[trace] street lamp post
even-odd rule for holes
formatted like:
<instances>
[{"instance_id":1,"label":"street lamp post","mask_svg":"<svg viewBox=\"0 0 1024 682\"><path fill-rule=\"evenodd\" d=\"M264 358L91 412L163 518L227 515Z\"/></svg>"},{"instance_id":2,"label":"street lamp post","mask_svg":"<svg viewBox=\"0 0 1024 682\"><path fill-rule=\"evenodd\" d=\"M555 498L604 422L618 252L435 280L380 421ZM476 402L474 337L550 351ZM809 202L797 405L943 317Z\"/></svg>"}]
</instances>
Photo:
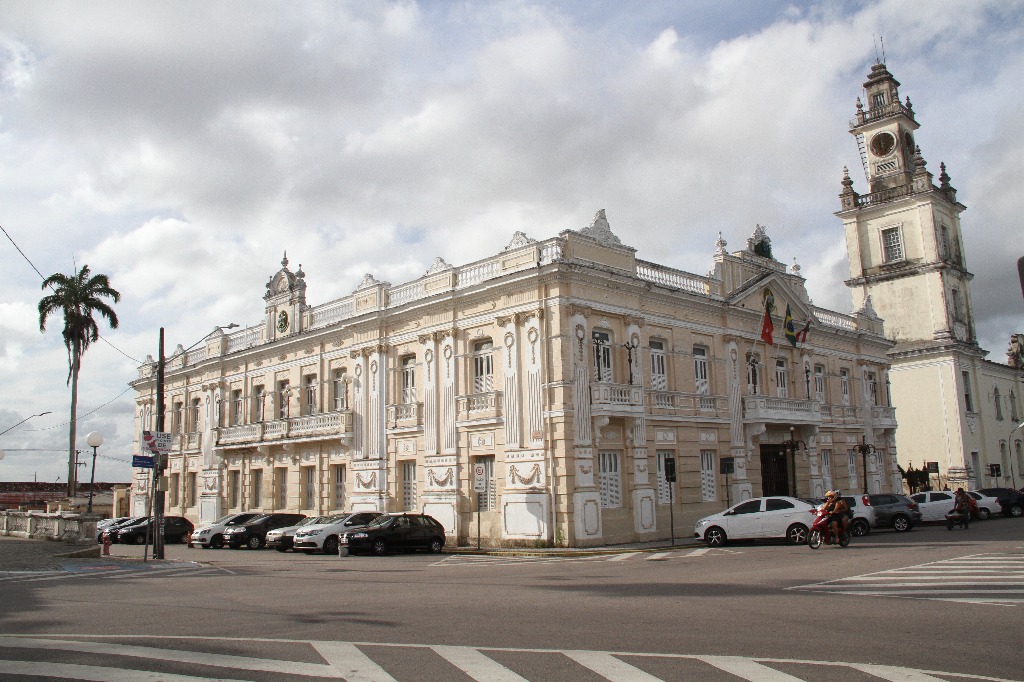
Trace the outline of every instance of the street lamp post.
<instances>
[{"instance_id":1,"label":"street lamp post","mask_svg":"<svg viewBox=\"0 0 1024 682\"><path fill-rule=\"evenodd\" d=\"M791 470L792 491L791 496L794 497L798 496L797 489L796 453L799 446L806 452L808 446L803 440L795 439L795 427L790 427L790 439L782 442L781 445L786 451L790 458Z\"/></svg>"},{"instance_id":2,"label":"street lamp post","mask_svg":"<svg viewBox=\"0 0 1024 682\"><path fill-rule=\"evenodd\" d=\"M92 513L94 491L95 473L95 467L98 447L103 444L103 436L98 432L90 432L87 437L87 444L93 449L92 466L90 481L90 486L89 499L87 509L87 513Z\"/></svg>"},{"instance_id":3,"label":"street lamp post","mask_svg":"<svg viewBox=\"0 0 1024 682\"><path fill-rule=\"evenodd\" d=\"M876 448L872 445L866 443L866 436L862 436L862 443L854 446L850 451L851 454L856 453L860 453L862 460L862 465L864 478L863 487L863 493L868 494L867 455L876 453Z\"/></svg>"}]
</instances>

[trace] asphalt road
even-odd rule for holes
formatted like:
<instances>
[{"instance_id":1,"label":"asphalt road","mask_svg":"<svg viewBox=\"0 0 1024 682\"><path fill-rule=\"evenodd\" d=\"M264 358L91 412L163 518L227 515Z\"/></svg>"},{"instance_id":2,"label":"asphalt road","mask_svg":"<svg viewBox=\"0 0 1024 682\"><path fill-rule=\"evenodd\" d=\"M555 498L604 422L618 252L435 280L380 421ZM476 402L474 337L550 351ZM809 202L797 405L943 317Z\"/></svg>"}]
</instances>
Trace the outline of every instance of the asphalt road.
<instances>
[{"instance_id":1,"label":"asphalt road","mask_svg":"<svg viewBox=\"0 0 1024 682\"><path fill-rule=\"evenodd\" d=\"M1024 605L1024 520L1001 518L974 524L966 531L927 526L907 533L878 532L855 540L849 548L746 544L711 550L692 544L668 550L587 556L512 557L421 554L350 558L260 551L168 547L168 561L110 560L70 562L59 570L0 574L0 679L117 679L582 680L930 680L997 679L1023 680L1020 626ZM113 546L115 555L142 558L142 547Z\"/></svg>"}]
</instances>

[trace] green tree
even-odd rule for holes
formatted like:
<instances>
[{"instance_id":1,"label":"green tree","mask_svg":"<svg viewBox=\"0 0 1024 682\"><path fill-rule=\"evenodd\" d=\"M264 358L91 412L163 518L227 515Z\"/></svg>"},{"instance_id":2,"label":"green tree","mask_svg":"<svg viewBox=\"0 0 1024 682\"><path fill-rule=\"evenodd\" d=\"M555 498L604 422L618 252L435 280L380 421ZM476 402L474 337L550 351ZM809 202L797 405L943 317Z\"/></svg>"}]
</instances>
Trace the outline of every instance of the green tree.
<instances>
[{"instance_id":1,"label":"green tree","mask_svg":"<svg viewBox=\"0 0 1024 682\"><path fill-rule=\"evenodd\" d=\"M41 332L45 332L46 321L52 314L61 313L64 319L63 338L68 351L69 372L68 380L71 390L69 433L68 496L74 497L77 479L76 462L76 442L78 379L82 356L91 343L99 340L99 329L93 317L95 313L105 318L112 329L118 327L118 319L112 307L102 299L109 298L116 304L120 299L120 294L110 286L108 277L102 274L92 275L88 265L84 265L74 276L68 276L58 272L43 280L42 289L51 289L52 293L45 296L39 301L38 307Z\"/></svg>"}]
</instances>

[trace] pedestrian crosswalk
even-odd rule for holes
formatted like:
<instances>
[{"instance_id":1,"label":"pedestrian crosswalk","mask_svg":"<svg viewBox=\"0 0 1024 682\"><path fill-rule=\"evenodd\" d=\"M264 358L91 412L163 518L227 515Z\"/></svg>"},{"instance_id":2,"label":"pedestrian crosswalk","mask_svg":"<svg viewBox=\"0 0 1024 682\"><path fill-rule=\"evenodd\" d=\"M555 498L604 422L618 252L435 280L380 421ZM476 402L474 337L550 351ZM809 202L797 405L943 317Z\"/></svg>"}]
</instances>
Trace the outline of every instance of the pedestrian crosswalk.
<instances>
[{"instance_id":1,"label":"pedestrian crosswalk","mask_svg":"<svg viewBox=\"0 0 1024 682\"><path fill-rule=\"evenodd\" d=\"M450 554L434 562L431 566L505 566L519 564L533 565L547 563L576 562L597 562L660 561L701 557L709 557L732 554L742 554L739 550L712 548L682 548L677 550L643 551L630 551L615 553L607 553L551 556L545 555Z\"/></svg>"},{"instance_id":2,"label":"pedestrian crosswalk","mask_svg":"<svg viewBox=\"0 0 1024 682\"><path fill-rule=\"evenodd\" d=\"M986 553L966 556L790 588L794 590L881 597L891 597L1014 606L1024 605L1024 553Z\"/></svg>"},{"instance_id":3,"label":"pedestrian crosswalk","mask_svg":"<svg viewBox=\"0 0 1024 682\"><path fill-rule=\"evenodd\" d=\"M239 641L233 638L165 637L111 637L80 635L49 637L33 635L0 635L0 677L31 676L35 679L64 679L125 681L156 679L183 682L219 679L228 671L230 679L335 679L365 682L399 682L422 679L426 669L436 682L467 679L498 682L526 682L552 679L552 674L563 682L603 680L614 682L657 682L668 679L742 680L780 682L822 682L853 677L857 679L926 682L945 680L999 680L993 677L878 664L741 656L554 649L509 648L374 642L278 640L249 640L261 655L239 655Z\"/></svg>"},{"instance_id":4,"label":"pedestrian crosswalk","mask_svg":"<svg viewBox=\"0 0 1024 682\"><path fill-rule=\"evenodd\" d=\"M183 575L195 576L210 574L223 574L232 572L223 568L201 564L197 562L122 562L91 562L69 563L56 569L25 571L0 571L0 583L22 583L45 582L82 579L111 579L126 580Z\"/></svg>"}]
</instances>

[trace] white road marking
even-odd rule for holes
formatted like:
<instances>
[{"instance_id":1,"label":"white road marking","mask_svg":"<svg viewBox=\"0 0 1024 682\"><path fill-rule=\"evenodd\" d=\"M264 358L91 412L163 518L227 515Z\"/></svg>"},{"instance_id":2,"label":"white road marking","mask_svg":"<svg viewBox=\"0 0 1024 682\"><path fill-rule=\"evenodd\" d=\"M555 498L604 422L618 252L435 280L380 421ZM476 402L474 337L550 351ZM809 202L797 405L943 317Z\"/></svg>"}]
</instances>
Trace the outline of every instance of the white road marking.
<instances>
[{"instance_id":1,"label":"white road marking","mask_svg":"<svg viewBox=\"0 0 1024 682\"><path fill-rule=\"evenodd\" d=\"M631 558L640 552L629 552L627 553L620 554L608 559L608 561L623 561Z\"/></svg>"},{"instance_id":2,"label":"white road marking","mask_svg":"<svg viewBox=\"0 0 1024 682\"><path fill-rule=\"evenodd\" d=\"M430 648L457 668L478 682L528 682L527 680L473 648L460 646L434 646Z\"/></svg>"},{"instance_id":3,"label":"white road marking","mask_svg":"<svg viewBox=\"0 0 1024 682\"><path fill-rule=\"evenodd\" d=\"M344 642L318 641L311 643L314 648L347 682L395 682L394 678L351 643Z\"/></svg>"},{"instance_id":4,"label":"white road marking","mask_svg":"<svg viewBox=\"0 0 1024 682\"><path fill-rule=\"evenodd\" d=\"M946 682L941 678L935 677L926 673L892 666L888 666L861 664L851 664L849 667L890 682Z\"/></svg>"},{"instance_id":5,"label":"white road marking","mask_svg":"<svg viewBox=\"0 0 1024 682\"><path fill-rule=\"evenodd\" d=\"M602 676L611 682L661 682L659 679L637 668L606 652L580 651L564 651L563 654L581 665Z\"/></svg>"},{"instance_id":6,"label":"white road marking","mask_svg":"<svg viewBox=\"0 0 1024 682\"><path fill-rule=\"evenodd\" d=\"M65 680L83 680L91 682L242 682L237 678L215 678L201 677L108 667L44 662L10 661L0 660L0 673L6 675L33 676Z\"/></svg>"},{"instance_id":7,"label":"white road marking","mask_svg":"<svg viewBox=\"0 0 1024 682\"><path fill-rule=\"evenodd\" d=\"M720 670L752 682L802 682L801 679L771 668L749 658L724 656L699 656L698 659Z\"/></svg>"}]
</instances>

